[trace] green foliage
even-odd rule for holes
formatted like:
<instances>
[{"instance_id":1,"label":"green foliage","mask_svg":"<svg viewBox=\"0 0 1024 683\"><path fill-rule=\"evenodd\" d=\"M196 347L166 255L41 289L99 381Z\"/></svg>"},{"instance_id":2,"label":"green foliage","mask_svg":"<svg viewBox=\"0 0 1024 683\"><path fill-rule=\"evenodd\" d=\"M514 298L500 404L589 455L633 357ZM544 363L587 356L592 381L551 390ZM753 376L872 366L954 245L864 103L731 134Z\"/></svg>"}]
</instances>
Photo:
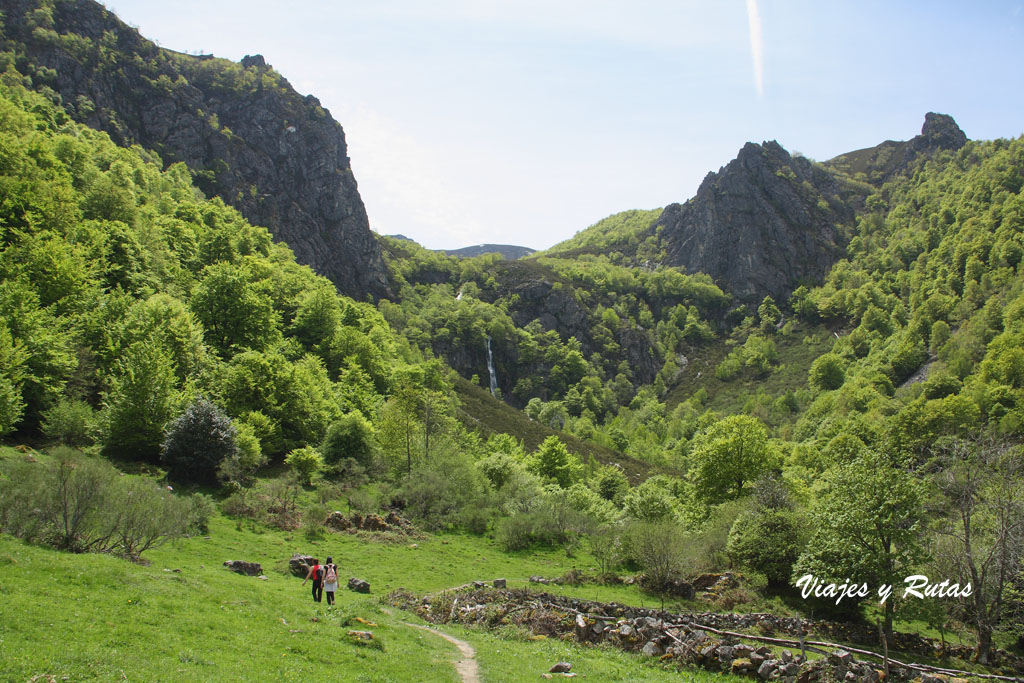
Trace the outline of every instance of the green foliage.
<instances>
[{"instance_id":1,"label":"green foliage","mask_svg":"<svg viewBox=\"0 0 1024 683\"><path fill-rule=\"evenodd\" d=\"M42 414L43 421L41 427L42 432L47 436L56 440L63 445L81 447L91 444L95 433L95 412L89 404L79 399L62 398L50 409Z\"/></svg>"},{"instance_id":2,"label":"green foliage","mask_svg":"<svg viewBox=\"0 0 1024 683\"><path fill-rule=\"evenodd\" d=\"M744 485L778 466L778 457L768 440L768 435L762 423L755 418L740 415L725 418L695 436L690 454L691 469L690 473L694 494L698 499L712 504L736 498L746 493Z\"/></svg>"},{"instance_id":3,"label":"green foliage","mask_svg":"<svg viewBox=\"0 0 1024 683\"><path fill-rule=\"evenodd\" d=\"M351 458L364 468L369 467L372 463L374 438L372 425L358 410L343 416L329 426L319 450L323 456L326 465L333 466L339 463L342 459Z\"/></svg>"},{"instance_id":4,"label":"green foliage","mask_svg":"<svg viewBox=\"0 0 1024 683\"><path fill-rule=\"evenodd\" d=\"M251 422L234 421L236 433L235 438L236 452L222 460L219 465L217 475L219 480L228 487L237 489L251 486L254 482L253 474L268 461L263 453L261 443Z\"/></svg>"},{"instance_id":5,"label":"green foliage","mask_svg":"<svg viewBox=\"0 0 1024 683\"><path fill-rule=\"evenodd\" d=\"M218 472L223 462L237 456L238 450L236 443L237 431L230 419L221 409L204 397L200 397L185 409L183 413L168 424L161 450L161 461L168 469L168 475L175 481L210 485L216 483ZM251 451L246 457L252 458Z\"/></svg>"},{"instance_id":6,"label":"green foliage","mask_svg":"<svg viewBox=\"0 0 1024 683\"><path fill-rule=\"evenodd\" d=\"M119 457L157 462L164 429L176 410L179 400L173 363L167 353L155 344L144 342L136 342L127 348L115 366L115 373L111 378L103 417L105 422L105 451Z\"/></svg>"},{"instance_id":7,"label":"green foliage","mask_svg":"<svg viewBox=\"0 0 1024 683\"><path fill-rule=\"evenodd\" d=\"M834 353L828 353L819 357L812 363L808 378L809 383L817 389L826 391L840 388L845 380L844 363L842 357Z\"/></svg>"},{"instance_id":8,"label":"green foliage","mask_svg":"<svg viewBox=\"0 0 1024 683\"><path fill-rule=\"evenodd\" d=\"M814 534L794 568L793 578L810 573L820 579L840 582L849 577L876 586L883 584L899 585L924 556L921 534L922 486L901 463L888 456L867 451L861 458L832 468L824 478L825 489L813 508ZM885 606L887 633L891 634L894 599L890 599Z\"/></svg>"},{"instance_id":9,"label":"green foliage","mask_svg":"<svg viewBox=\"0 0 1024 683\"><path fill-rule=\"evenodd\" d=\"M6 532L25 539L50 544L59 549L77 552L112 552L136 560L146 551L169 540L183 536L197 524L202 504L172 495L152 482L132 477L121 477L109 463L93 458L87 458L69 449L61 449L47 463L27 462L7 463L4 469L5 479L0 479L0 527Z\"/></svg>"},{"instance_id":10,"label":"green foliage","mask_svg":"<svg viewBox=\"0 0 1024 683\"><path fill-rule=\"evenodd\" d=\"M726 551L731 561L763 574L772 585L783 586L789 584L793 566L803 549L805 540L800 523L792 511L779 509L764 508L759 510L745 512L737 518L730 531Z\"/></svg>"},{"instance_id":11,"label":"green foliage","mask_svg":"<svg viewBox=\"0 0 1024 683\"><path fill-rule=\"evenodd\" d=\"M531 457L528 465L531 471L563 488L568 488L578 477L582 467L577 458L571 454L562 442L555 436L549 436Z\"/></svg>"},{"instance_id":12,"label":"green foliage","mask_svg":"<svg viewBox=\"0 0 1024 683\"><path fill-rule=\"evenodd\" d=\"M664 590L672 581L681 578L683 567L682 559L686 537L675 523L668 521L658 522L639 522L630 526L623 537L624 554L642 569L644 576L644 585L656 591Z\"/></svg>"},{"instance_id":13,"label":"green foliage","mask_svg":"<svg viewBox=\"0 0 1024 683\"><path fill-rule=\"evenodd\" d=\"M677 513L676 502L667 490L657 482L648 480L626 493L623 499L623 508L627 515L633 519L644 522L658 522L674 519Z\"/></svg>"},{"instance_id":14,"label":"green foliage","mask_svg":"<svg viewBox=\"0 0 1024 683\"><path fill-rule=\"evenodd\" d=\"M311 485L313 478L319 474L324 466L323 458L317 450L308 446L292 450L285 458L284 462L305 486Z\"/></svg>"}]
</instances>

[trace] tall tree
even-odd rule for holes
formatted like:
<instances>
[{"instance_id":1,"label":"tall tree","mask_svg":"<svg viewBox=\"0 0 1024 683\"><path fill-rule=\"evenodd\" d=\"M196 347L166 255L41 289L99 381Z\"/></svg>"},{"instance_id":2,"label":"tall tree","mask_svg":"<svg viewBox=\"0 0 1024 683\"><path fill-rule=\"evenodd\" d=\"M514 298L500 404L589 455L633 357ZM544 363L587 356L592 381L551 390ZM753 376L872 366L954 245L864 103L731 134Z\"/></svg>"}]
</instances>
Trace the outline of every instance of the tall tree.
<instances>
[{"instance_id":1,"label":"tall tree","mask_svg":"<svg viewBox=\"0 0 1024 683\"><path fill-rule=\"evenodd\" d=\"M939 521L938 530L945 540L942 546L952 564L961 585L970 582L973 589L968 615L977 635L976 659L987 664L992 644L992 635L1001 618L1007 589L1021 570L1024 557L1024 457L1019 446L1012 447L990 436L979 436L971 440L955 439L945 442L936 460L941 468L934 478L935 483L947 503L948 514Z\"/></svg>"},{"instance_id":2,"label":"tall tree","mask_svg":"<svg viewBox=\"0 0 1024 683\"><path fill-rule=\"evenodd\" d=\"M824 581L841 583L846 579L876 587L883 584L898 585L925 556L921 536L921 485L899 460L868 450L861 459L841 464L828 471L824 478L826 486L813 511L814 535L794 568L794 578L809 573ZM894 600L890 597L884 603L884 628L887 637L891 643Z\"/></svg>"},{"instance_id":3,"label":"tall tree","mask_svg":"<svg viewBox=\"0 0 1024 683\"><path fill-rule=\"evenodd\" d=\"M691 478L696 496L707 504L714 504L739 497L745 492L744 486L778 465L778 458L768 441L767 431L758 419L743 415L735 415L716 422L695 437L691 454Z\"/></svg>"}]
</instances>

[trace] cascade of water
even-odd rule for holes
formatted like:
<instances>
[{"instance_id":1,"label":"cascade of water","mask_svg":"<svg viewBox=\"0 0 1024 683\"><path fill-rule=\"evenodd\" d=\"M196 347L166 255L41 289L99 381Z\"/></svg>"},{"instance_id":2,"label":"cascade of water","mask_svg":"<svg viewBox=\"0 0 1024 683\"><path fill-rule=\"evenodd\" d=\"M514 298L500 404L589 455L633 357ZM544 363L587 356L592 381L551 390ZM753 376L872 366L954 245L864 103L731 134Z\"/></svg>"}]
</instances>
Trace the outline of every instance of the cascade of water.
<instances>
[{"instance_id":1,"label":"cascade of water","mask_svg":"<svg viewBox=\"0 0 1024 683\"><path fill-rule=\"evenodd\" d=\"M490 390L492 396L496 396L497 386L497 381L493 361L491 345L491 337L487 336L487 362L489 374Z\"/></svg>"}]
</instances>

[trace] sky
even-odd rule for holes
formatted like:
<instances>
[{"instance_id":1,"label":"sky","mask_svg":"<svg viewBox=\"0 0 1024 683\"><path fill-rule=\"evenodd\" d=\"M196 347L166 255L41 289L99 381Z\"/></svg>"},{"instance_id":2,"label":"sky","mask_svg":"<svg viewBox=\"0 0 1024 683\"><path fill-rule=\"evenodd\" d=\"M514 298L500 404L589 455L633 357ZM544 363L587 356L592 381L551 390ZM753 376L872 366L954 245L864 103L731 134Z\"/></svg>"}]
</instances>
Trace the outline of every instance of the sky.
<instances>
[{"instance_id":1,"label":"sky","mask_svg":"<svg viewBox=\"0 0 1024 683\"><path fill-rule=\"evenodd\" d=\"M258 52L302 94L314 94L344 127L354 173L373 229L380 234L403 234L430 248L455 248L483 243L505 243L545 249L611 214L630 209L653 209L692 198L705 175L727 164L747 141L773 140L818 161L889 139L906 140L919 133L926 111L951 114L971 139L1015 138L1024 132L1024 1L929 2L776 0L376 0L278 3L264 0L113 0L105 5L162 47L237 60Z\"/></svg>"}]
</instances>

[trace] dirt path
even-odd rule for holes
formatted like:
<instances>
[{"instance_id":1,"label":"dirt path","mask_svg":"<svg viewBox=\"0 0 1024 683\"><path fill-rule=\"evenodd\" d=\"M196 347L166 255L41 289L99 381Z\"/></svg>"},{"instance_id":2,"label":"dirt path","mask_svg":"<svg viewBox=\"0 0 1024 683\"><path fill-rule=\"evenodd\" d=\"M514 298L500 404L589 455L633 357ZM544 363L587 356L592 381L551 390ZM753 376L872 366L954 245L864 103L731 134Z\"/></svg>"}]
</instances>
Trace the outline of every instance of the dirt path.
<instances>
[{"instance_id":1,"label":"dirt path","mask_svg":"<svg viewBox=\"0 0 1024 683\"><path fill-rule=\"evenodd\" d=\"M475 650L466 642L436 629L430 627L403 622L407 626L429 632L450 642L457 647L462 657L455 665L457 671L464 683L480 683L478 664L475 659Z\"/></svg>"}]
</instances>

